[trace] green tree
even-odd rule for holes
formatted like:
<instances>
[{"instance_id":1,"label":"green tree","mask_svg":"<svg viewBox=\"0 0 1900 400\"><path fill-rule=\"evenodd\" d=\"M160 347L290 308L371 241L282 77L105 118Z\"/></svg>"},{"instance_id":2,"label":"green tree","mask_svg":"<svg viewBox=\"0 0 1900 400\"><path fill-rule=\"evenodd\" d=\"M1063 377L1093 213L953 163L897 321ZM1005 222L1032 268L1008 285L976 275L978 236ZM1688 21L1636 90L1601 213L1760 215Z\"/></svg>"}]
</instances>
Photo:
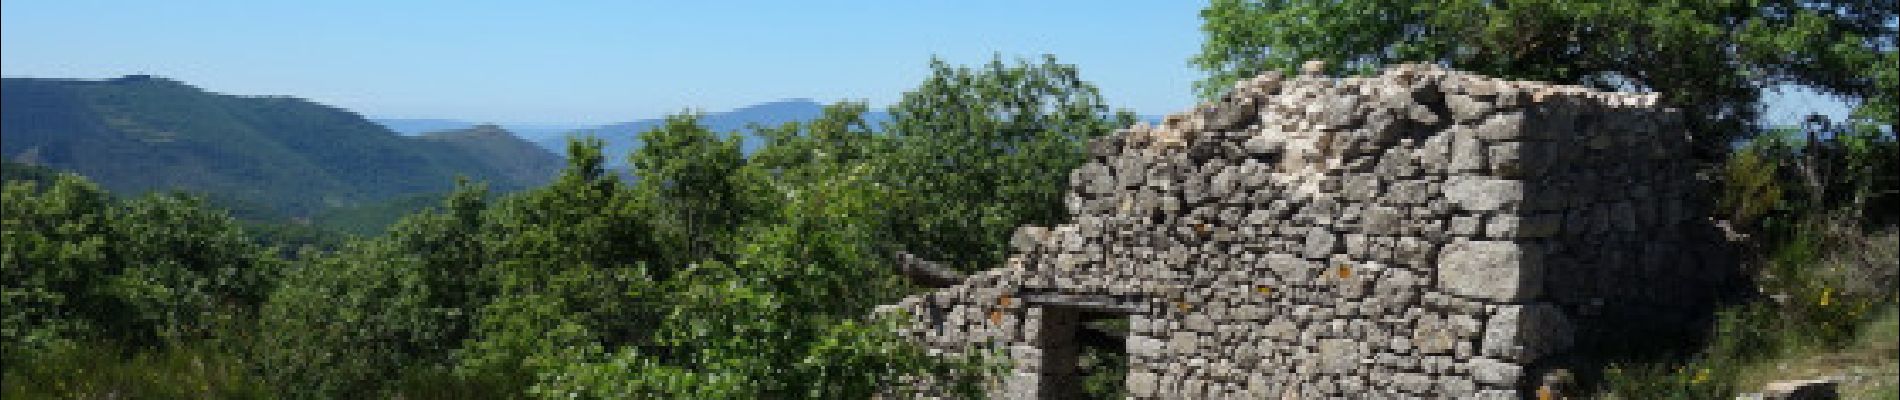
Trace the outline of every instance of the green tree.
<instances>
[{"instance_id":1,"label":"green tree","mask_svg":"<svg viewBox=\"0 0 1900 400\"><path fill-rule=\"evenodd\" d=\"M757 198L745 192L758 185L744 169L746 160L740 150L740 139L730 135L720 136L700 124L697 115L688 113L668 117L664 126L641 133L642 146L628 157L638 180L636 187L644 202L652 207L654 226L661 238L678 249L667 253L666 262L684 264L708 260L729 260L732 234L758 207L749 201Z\"/></svg>"},{"instance_id":2,"label":"green tree","mask_svg":"<svg viewBox=\"0 0 1900 400\"><path fill-rule=\"evenodd\" d=\"M862 102L844 102L825 107L818 118L806 123L792 122L776 127L763 127L755 130L755 134L765 139L766 144L746 161L781 185L788 184L797 185L813 183L830 176L839 169L861 164L886 151L890 143L887 136L882 135L863 117L869 108Z\"/></svg>"},{"instance_id":3,"label":"green tree","mask_svg":"<svg viewBox=\"0 0 1900 400\"><path fill-rule=\"evenodd\" d=\"M375 395L407 366L441 361L446 346L456 343L454 332L467 331L453 311L429 304L439 289L431 285L416 255L403 254L385 242L368 240L352 243L330 256L307 258L285 278L285 282L264 307L260 321L261 341L256 358L268 378L288 397L363 397Z\"/></svg>"},{"instance_id":4,"label":"green tree","mask_svg":"<svg viewBox=\"0 0 1900 400\"><path fill-rule=\"evenodd\" d=\"M551 185L505 198L485 213L489 228L488 243L494 255L484 273L498 291L479 309L475 337L463 351L462 369L490 374L524 373L529 376L602 350L649 343L654 323L664 312L664 294L658 286L674 266L655 262L664 255L654 227L646 217L652 213L635 192L605 168L599 139L571 142L569 166Z\"/></svg>"},{"instance_id":5,"label":"green tree","mask_svg":"<svg viewBox=\"0 0 1900 400\"><path fill-rule=\"evenodd\" d=\"M898 191L891 204L899 209L893 228L898 242L910 252L952 263L963 270L995 267L1005 256L1008 237L1017 225L1052 225L1066 220L1061 199L1070 171L1084 161L1087 141L1133 123L1135 117L1127 111L1111 112L1095 86L1081 79L1075 66L1058 63L1052 55L1033 62L1022 60L1007 65L999 58L976 68L952 66L938 59L931 62L932 74L918 88L906 93L891 110L892 120L887 132L895 143L877 167L885 185Z\"/></svg>"},{"instance_id":6,"label":"green tree","mask_svg":"<svg viewBox=\"0 0 1900 400\"><path fill-rule=\"evenodd\" d=\"M891 192L871 178L872 166L854 154L879 140L862 127L862 105L848 104L829 107L823 119L762 130L772 140L740 174L776 177L747 192L777 201L763 202L736 232L730 261L706 260L677 271L666 284L667 300L650 343L613 349L610 355L585 358L545 375L533 393L547 398L864 398L895 388L894 377L924 373L956 374L955 365L936 360L893 334L893 321L867 320L871 307L902 295L902 283L891 272L880 250Z\"/></svg>"},{"instance_id":7,"label":"green tree","mask_svg":"<svg viewBox=\"0 0 1900 400\"><path fill-rule=\"evenodd\" d=\"M4 325L0 325L8 355L67 340L110 341L131 346L150 346L169 341L206 337L214 327L247 317L274 285L278 263L269 250L255 244L229 216L204 206L200 199L174 194L155 194L128 201L115 201L101 188L73 174L58 175L48 188L28 181L7 181L4 191L4 250L0 252L0 300L5 303Z\"/></svg>"},{"instance_id":8,"label":"green tree","mask_svg":"<svg viewBox=\"0 0 1900 400\"><path fill-rule=\"evenodd\" d=\"M263 388L241 361L241 336L254 321L255 310L276 284L281 263L270 249L259 245L222 211L206 207L201 199L177 194L153 194L130 200L116 200L99 187L73 174L58 174L43 182L7 181L0 196L0 288L0 367L4 367L4 397L107 397L192 398L213 395L239 397L260 395Z\"/></svg>"},{"instance_id":9,"label":"green tree","mask_svg":"<svg viewBox=\"0 0 1900 400\"><path fill-rule=\"evenodd\" d=\"M110 301L99 293L97 285L112 275L107 247L111 242L110 209L113 203L103 190L88 182L65 174L43 189L33 183L6 182L3 194L5 207L0 207L0 222L4 222L4 234L0 236L0 287L0 312L4 312L0 327L9 364L19 355L71 340L73 336L89 333L94 325L82 310L97 310L109 307Z\"/></svg>"},{"instance_id":10,"label":"green tree","mask_svg":"<svg viewBox=\"0 0 1900 400\"><path fill-rule=\"evenodd\" d=\"M482 395L505 397L519 395L539 372L567 362L579 351L641 343L660 311L649 307L652 283L643 265L657 253L634 193L605 170L598 139L571 143L569 165L550 185L489 202L483 186L464 183L437 208L403 218L383 236L364 240L328 256L313 258L288 279L266 308L265 333L275 346L265 349L263 363L281 385L303 395L320 397L391 395L390 391L417 390L416 395L458 387L476 386L490 389Z\"/></svg>"},{"instance_id":11,"label":"green tree","mask_svg":"<svg viewBox=\"0 0 1900 400\"><path fill-rule=\"evenodd\" d=\"M1406 1L1216 0L1201 13L1207 40L1191 62L1209 75L1195 85L1202 95L1214 98L1238 80L1271 70L1291 72L1306 60L1325 60L1333 71L1365 71L1396 62L1432 62L1494 76L1663 93L1662 102L1685 110L1706 158L1720 158L1734 138L1752 134L1763 89L1785 84L1801 85L1868 102L1873 119L1893 124L1896 4L1890 0L1804 1L1755 1L1705 0L1662 2L1627 0L1584 2L1549 0L1500 2L1474 0Z\"/></svg>"}]
</instances>

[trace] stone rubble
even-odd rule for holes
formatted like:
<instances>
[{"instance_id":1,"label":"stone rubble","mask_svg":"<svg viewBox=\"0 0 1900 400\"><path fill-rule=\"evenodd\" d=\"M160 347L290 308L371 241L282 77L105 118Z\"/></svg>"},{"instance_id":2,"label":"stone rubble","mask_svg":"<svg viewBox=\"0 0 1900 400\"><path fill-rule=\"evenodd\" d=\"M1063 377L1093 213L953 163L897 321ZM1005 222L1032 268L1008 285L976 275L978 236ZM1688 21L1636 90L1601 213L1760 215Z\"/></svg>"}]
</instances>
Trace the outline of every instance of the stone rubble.
<instances>
[{"instance_id":1,"label":"stone rubble","mask_svg":"<svg viewBox=\"0 0 1900 400\"><path fill-rule=\"evenodd\" d=\"M1013 369L991 387L994 398L1058 398L1075 390L1073 335L1078 312L1115 312L1129 316L1127 390L1135 398L1524 398L1547 360L1571 348L1592 318L1618 318L1704 302L1708 295L1694 284L1717 267L1689 159L1690 140L1677 110L1658 107L1656 95L1603 92L1575 86L1501 80L1420 64L1390 66L1377 76L1340 78L1320 75L1324 65L1307 65L1301 77L1269 73L1238 83L1222 100L1167 117L1158 127L1140 123L1089 143L1090 160L1071 174L1066 202L1074 221L1057 227L1021 227L1005 267L973 273L954 286L910 297L885 308L915 319L902 334L945 356L1002 354Z\"/></svg>"}]
</instances>

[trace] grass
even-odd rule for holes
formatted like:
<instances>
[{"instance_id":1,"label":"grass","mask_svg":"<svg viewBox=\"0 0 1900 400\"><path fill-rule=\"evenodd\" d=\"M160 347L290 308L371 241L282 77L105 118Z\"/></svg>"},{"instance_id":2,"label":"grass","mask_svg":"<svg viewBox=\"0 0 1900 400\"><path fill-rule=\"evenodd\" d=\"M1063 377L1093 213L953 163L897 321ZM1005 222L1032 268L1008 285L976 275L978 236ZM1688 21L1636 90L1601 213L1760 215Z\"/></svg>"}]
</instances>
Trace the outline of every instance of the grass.
<instances>
[{"instance_id":1,"label":"grass","mask_svg":"<svg viewBox=\"0 0 1900 400\"><path fill-rule=\"evenodd\" d=\"M0 386L0 398L16 399L259 399L276 397L263 381L249 372L241 360L207 346L197 345L166 346L163 350L129 352L108 344L91 343L50 349L26 362L9 362L5 369L4 384Z\"/></svg>"},{"instance_id":2,"label":"grass","mask_svg":"<svg viewBox=\"0 0 1900 400\"><path fill-rule=\"evenodd\" d=\"M1736 379L1737 386L1742 390L1757 390L1769 382L1779 380L1833 377L1841 379L1843 399L1900 399L1900 308L1889 307L1861 329L1857 338L1845 346L1834 348L1818 346L1804 346L1784 351L1780 356L1747 365L1741 368Z\"/></svg>"},{"instance_id":3,"label":"grass","mask_svg":"<svg viewBox=\"0 0 1900 400\"><path fill-rule=\"evenodd\" d=\"M1624 399L1730 399L1741 393L1760 391L1768 382L1825 378L1838 380L1844 399L1900 399L1900 328L1900 298L1894 294L1896 268L1900 268L1900 256L1894 251L1900 237L1892 227L1878 232L1863 232L1846 223L1802 225L1757 259L1758 287L1764 298L1726 308L1718 314L1715 326L1685 356L1610 364L1596 371L1601 377L1594 386L1597 398Z\"/></svg>"}]
</instances>

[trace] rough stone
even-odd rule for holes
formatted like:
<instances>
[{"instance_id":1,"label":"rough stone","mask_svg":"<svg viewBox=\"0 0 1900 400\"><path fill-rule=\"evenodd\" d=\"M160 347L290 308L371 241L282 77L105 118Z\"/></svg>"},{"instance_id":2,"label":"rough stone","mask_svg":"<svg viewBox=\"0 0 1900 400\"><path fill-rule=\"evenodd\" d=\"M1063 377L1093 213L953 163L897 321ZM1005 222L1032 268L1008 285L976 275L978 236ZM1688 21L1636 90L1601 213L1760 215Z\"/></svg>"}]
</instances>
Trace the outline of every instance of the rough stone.
<instances>
[{"instance_id":1,"label":"rough stone","mask_svg":"<svg viewBox=\"0 0 1900 400\"><path fill-rule=\"evenodd\" d=\"M1493 385L1515 385L1523 374L1523 366L1492 358L1478 358L1471 360L1468 364L1473 376L1478 383Z\"/></svg>"},{"instance_id":2,"label":"rough stone","mask_svg":"<svg viewBox=\"0 0 1900 400\"><path fill-rule=\"evenodd\" d=\"M1127 387L1132 398L1525 398L1533 392L1527 369L1566 352L1596 321L1634 317L1616 310L1708 310L1718 250L1702 213L1680 117L1655 107L1652 96L1601 92L1579 87L1498 80L1426 65L1393 66L1375 78L1328 78L1319 64L1298 78L1268 74L1241 81L1223 98L1171 116L1158 126L1139 124L1089 142L1089 160L1067 176L1069 224L1017 229L1004 265L978 273L922 275L939 288L876 309L912 318L898 333L943 358L1002 356L1009 370L983 384L993 398L1063 398L1080 383L1074 374L1083 335L1098 335L1083 318L1126 316ZM951 398L934 377L905 377L926 398ZM930 262L909 255L894 267L905 272Z\"/></svg>"},{"instance_id":3,"label":"rough stone","mask_svg":"<svg viewBox=\"0 0 1900 400\"><path fill-rule=\"evenodd\" d=\"M1497 211L1514 209L1521 204L1524 198L1525 183L1518 180L1487 178L1459 178L1448 180L1444 188L1444 197L1460 209L1474 211Z\"/></svg>"},{"instance_id":4,"label":"rough stone","mask_svg":"<svg viewBox=\"0 0 1900 400\"><path fill-rule=\"evenodd\" d=\"M1437 267L1439 284L1446 293L1494 301L1511 302L1527 300L1540 294L1543 281L1543 268L1541 254L1533 247L1511 242L1491 241L1461 241L1447 245Z\"/></svg>"},{"instance_id":5,"label":"rough stone","mask_svg":"<svg viewBox=\"0 0 1900 400\"><path fill-rule=\"evenodd\" d=\"M1494 357L1516 362L1529 362L1569 348L1573 343L1573 327L1561 310L1547 302L1527 305L1503 305L1487 321L1483 337L1483 355Z\"/></svg>"}]
</instances>

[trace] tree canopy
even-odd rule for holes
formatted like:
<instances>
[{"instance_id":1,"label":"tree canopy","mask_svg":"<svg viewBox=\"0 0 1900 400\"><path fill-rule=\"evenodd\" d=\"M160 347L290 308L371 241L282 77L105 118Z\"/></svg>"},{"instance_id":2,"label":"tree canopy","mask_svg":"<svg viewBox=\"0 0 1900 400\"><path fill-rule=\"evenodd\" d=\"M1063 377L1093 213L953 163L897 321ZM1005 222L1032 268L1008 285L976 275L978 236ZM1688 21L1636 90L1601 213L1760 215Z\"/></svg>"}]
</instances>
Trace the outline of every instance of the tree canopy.
<instances>
[{"instance_id":1,"label":"tree canopy","mask_svg":"<svg viewBox=\"0 0 1900 400\"><path fill-rule=\"evenodd\" d=\"M1895 122L1896 16L1900 9L1893 0L1811 1L1770 0L1764 1L1702 0L1660 2L1632 0L1578 2L1558 0L1507 1L1447 0L1417 2L1388 0L1216 0L1201 13L1206 41L1191 62L1209 75L1195 86L1205 96L1215 96L1238 80L1271 70L1290 72L1306 60L1326 60L1333 72L1361 72L1397 62L1430 62L1504 78L1542 80L1612 89L1659 92L1665 104L1685 110L1707 157L1721 157L1732 140L1755 133L1764 89L1797 84L1862 103L1862 116L1890 126Z\"/></svg>"},{"instance_id":2,"label":"tree canopy","mask_svg":"<svg viewBox=\"0 0 1900 400\"><path fill-rule=\"evenodd\" d=\"M5 195L4 334L8 397L81 391L157 393L201 372L155 371L146 386L96 380L73 371L98 367L86 348L130 348L136 352L237 363L238 394L273 389L279 397L864 398L902 388L892 379L909 374L974 378L971 360L940 360L896 336L893 321L875 317L872 308L913 292L892 266L893 252L908 249L980 267L1000 259L1008 231L1019 224L1052 224L1063 217L1058 196L1086 141L1131 120L1127 113L1111 114L1099 95L1072 67L1049 59L967 68L932 62L932 77L906 96L889 126L870 126L865 104L848 102L827 107L819 120L750 128L769 143L748 158L736 134L710 130L690 111L640 134L644 146L627 155L630 180L609 169L598 138L572 141L566 168L546 186L494 197L486 184L463 181L425 210L405 216L381 235L295 249L262 247L226 215L189 197L157 196L121 201L76 175L44 177L10 165Z\"/></svg>"}]
</instances>

